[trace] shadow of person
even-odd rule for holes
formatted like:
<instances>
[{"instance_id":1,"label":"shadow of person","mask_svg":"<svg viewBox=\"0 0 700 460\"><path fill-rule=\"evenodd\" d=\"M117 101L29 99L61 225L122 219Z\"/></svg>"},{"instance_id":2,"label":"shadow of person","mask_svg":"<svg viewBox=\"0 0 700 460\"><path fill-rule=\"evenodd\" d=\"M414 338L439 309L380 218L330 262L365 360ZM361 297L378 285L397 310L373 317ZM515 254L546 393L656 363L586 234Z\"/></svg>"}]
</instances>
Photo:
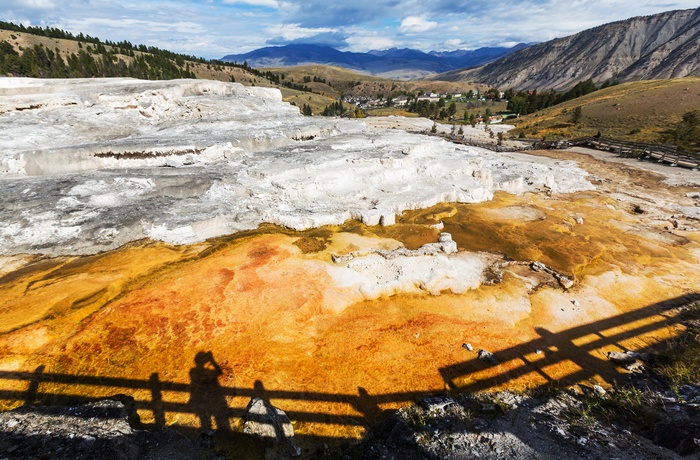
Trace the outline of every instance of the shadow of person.
<instances>
[{"instance_id":1,"label":"shadow of person","mask_svg":"<svg viewBox=\"0 0 700 460\"><path fill-rule=\"evenodd\" d=\"M366 424L368 425L375 421L382 412L381 408L377 404L376 398L370 395L364 387L358 387L358 397L354 405L355 409L362 413L365 419Z\"/></svg>"},{"instance_id":2,"label":"shadow of person","mask_svg":"<svg viewBox=\"0 0 700 460\"><path fill-rule=\"evenodd\" d=\"M203 432L213 432L212 419L215 423L217 431L230 431L229 414L229 408L226 400L224 388L219 385L218 379L223 373L221 368L214 359L211 351L207 352L198 352L195 357L195 366L190 371L190 395L189 404L200 419L200 425Z\"/></svg>"}]
</instances>

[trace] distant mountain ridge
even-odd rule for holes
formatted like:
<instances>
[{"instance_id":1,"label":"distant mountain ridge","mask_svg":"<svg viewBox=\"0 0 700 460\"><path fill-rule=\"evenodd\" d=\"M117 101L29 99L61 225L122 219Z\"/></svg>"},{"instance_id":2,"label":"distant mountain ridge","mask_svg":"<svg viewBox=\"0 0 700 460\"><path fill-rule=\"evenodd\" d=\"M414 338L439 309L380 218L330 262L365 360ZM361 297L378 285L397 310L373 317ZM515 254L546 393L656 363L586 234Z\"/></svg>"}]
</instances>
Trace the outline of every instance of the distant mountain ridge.
<instances>
[{"instance_id":1,"label":"distant mountain ridge","mask_svg":"<svg viewBox=\"0 0 700 460\"><path fill-rule=\"evenodd\" d=\"M244 63L256 68L271 67L285 67L314 64L332 65L366 73L394 78L422 76L467 67L481 65L529 46L522 43L511 48L501 47L482 48L474 50L459 50L447 52L439 52L433 51L429 53L407 48L401 49L375 50L364 53L346 52L340 51L328 46L308 44L294 44L282 46L266 47L243 54L233 54L222 57L222 61Z\"/></svg>"},{"instance_id":2,"label":"distant mountain ridge","mask_svg":"<svg viewBox=\"0 0 700 460\"><path fill-rule=\"evenodd\" d=\"M449 72L433 78L442 80L479 82L502 88L535 89L563 89L572 87L578 82L590 79L599 84L611 79L621 82L640 80L678 78L688 76L700 76L700 9L671 11L649 16L636 17L603 25L569 36L534 45L477 68Z\"/></svg>"}]
</instances>

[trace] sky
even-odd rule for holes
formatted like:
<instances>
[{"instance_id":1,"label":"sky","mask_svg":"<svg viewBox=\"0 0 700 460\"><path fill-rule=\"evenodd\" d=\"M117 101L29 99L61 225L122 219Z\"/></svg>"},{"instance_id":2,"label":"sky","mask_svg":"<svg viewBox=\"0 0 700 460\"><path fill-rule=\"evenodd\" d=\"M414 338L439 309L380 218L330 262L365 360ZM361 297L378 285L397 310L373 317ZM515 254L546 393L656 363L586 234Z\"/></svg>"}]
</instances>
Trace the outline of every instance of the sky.
<instances>
[{"instance_id":1,"label":"sky","mask_svg":"<svg viewBox=\"0 0 700 460\"><path fill-rule=\"evenodd\" d=\"M328 45L344 51L362 52L375 49L412 48L425 51L438 50L475 49L486 46L512 46L518 43L540 42L573 34L608 22L679 9L698 8L697 0L623 0L619 1L561 0L354 0L348 1L314 0L0 0L0 20L34 26L48 26L113 41L127 41L205 58L220 58L227 54L239 54L266 46L305 43Z\"/></svg>"}]
</instances>

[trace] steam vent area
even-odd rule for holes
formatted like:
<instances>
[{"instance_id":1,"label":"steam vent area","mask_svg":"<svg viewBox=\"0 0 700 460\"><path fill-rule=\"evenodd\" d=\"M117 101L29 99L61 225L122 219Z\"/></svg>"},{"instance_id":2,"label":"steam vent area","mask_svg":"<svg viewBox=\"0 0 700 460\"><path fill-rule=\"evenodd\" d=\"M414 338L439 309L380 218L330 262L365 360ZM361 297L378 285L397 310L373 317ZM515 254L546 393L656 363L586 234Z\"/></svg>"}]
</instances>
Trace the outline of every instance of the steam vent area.
<instances>
[{"instance_id":1,"label":"steam vent area","mask_svg":"<svg viewBox=\"0 0 700 460\"><path fill-rule=\"evenodd\" d=\"M611 154L580 149L501 154L417 133L429 130L434 122L425 119L383 118L356 120L303 116L274 89L200 80L144 81L130 79L48 80L0 78L0 409L101 399L123 394L132 398L143 426L172 426L191 434L206 430L243 432L250 400L256 397L287 413L296 438L332 442L358 439L389 410L412 404L418 397L481 391L538 389L555 383L609 386L628 372L607 359L607 352L647 351L680 334L684 328L669 309L700 296L700 172L615 157Z\"/></svg>"}]
</instances>

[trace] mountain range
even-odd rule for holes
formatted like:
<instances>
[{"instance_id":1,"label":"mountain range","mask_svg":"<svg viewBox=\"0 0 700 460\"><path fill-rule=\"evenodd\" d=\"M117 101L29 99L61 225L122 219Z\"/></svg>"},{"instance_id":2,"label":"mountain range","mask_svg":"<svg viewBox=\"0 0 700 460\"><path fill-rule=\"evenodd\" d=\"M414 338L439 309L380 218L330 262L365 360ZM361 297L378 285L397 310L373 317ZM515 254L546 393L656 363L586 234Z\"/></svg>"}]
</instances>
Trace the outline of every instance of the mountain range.
<instances>
[{"instance_id":1,"label":"mountain range","mask_svg":"<svg viewBox=\"0 0 700 460\"><path fill-rule=\"evenodd\" d=\"M413 49L399 49L377 50L361 53L340 51L328 46L309 44L291 44L291 45L267 47L258 49L244 54L232 54L224 56L222 60L226 62L246 62L254 68L269 67L286 67L311 64L332 65L383 77L399 79L422 77L432 74L468 67L479 66L527 47L527 44L519 44L513 47L487 47L474 50L460 50L444 52L432 51L428 53Z\"/></svg>"},{"instance_id":2,"label":"mountain range","mask_svg":"<svg viewBox=\"0 0 700 460\"><path fill-rule=\"evenodd\" d=\"M501 88L538 89L561 89L570 88L578 82L591 79L598 85L608 80L623 82L638 80L678 78L688 76L700 76L700 9L671 11L649 16L636 17L595 27L570 36L536 44L477 68L449 72L432 77L437 80L478 82Z\"/></svg>"},{"instance_id":3,"label":"mountain range","mask_svg":"<svg viewBox=\"0 0 700 460\"><path fill-rule=\"evenodd\" d=\"M253 67L284 67L309 64L333 65L361 72L392 79L428 78L447 81L466 81L504 88L529 89L569 89L579 82L591 79L598 85L606 81L624 82L638 80L677 78L688 76L700 76L700 8L672 11L609 23L568 36L537 44L520 44L512 48L486 48L427 53L412 49L375 50L364 53L343 52L327 46L298 44L263 48L243 54L226 56L221 60L241 63L245 61Z\"/></svg>"}]
</instances>

